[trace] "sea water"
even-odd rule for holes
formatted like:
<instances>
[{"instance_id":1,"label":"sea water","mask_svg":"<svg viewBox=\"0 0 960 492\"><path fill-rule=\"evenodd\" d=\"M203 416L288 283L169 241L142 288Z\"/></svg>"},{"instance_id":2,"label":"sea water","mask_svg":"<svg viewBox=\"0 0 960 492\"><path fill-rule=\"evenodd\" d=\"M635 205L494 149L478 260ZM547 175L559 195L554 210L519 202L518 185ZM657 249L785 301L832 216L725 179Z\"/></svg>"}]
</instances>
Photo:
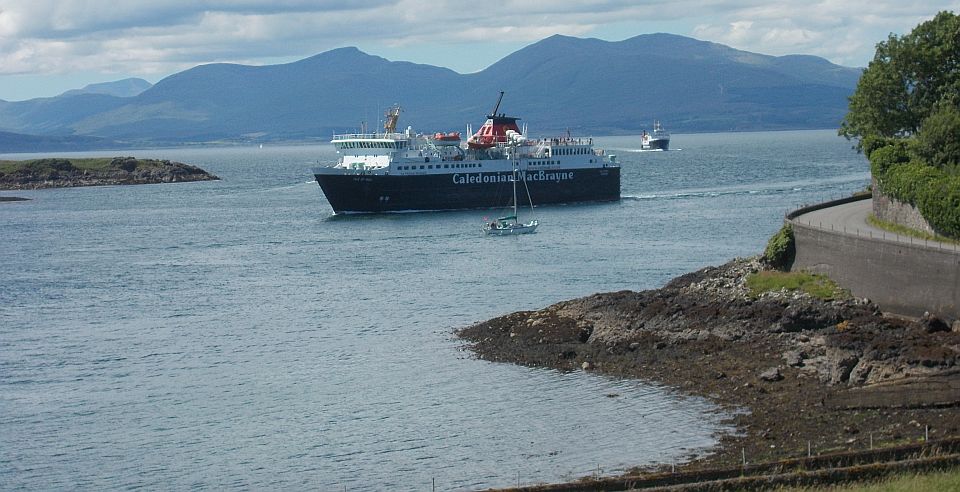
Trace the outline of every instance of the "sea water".
<instances>
[{"instance_id":1,"label":"sea water","mask_svg":"<svg viewBox=\"0 0 960 492\"><path fill-rule=\"evenodd\" d=\"M791 207L864 189L869 177L867 161L832 131L674 135L668 152L639 152L639 136L594 139L622 163L622 199L615 203L537 207L538 233L520 237L486 237L479 233L482 221L497 210L334 216L308 169L335 157L331 146L185 148L87 153L178 160L199 166L223 178L214 182L2 192L32 200L0 204L0 489L181 489L450 490L562 481L639 466L678 463L709 452L720 434L732 431L724 413L708 402L652 383L609 378L582 371L567 373L477 360L453 334L457 328L513 311L542 308L556 302L597 292L656 288L678 274L760 252Z\"/></svg>"}]
</instances>

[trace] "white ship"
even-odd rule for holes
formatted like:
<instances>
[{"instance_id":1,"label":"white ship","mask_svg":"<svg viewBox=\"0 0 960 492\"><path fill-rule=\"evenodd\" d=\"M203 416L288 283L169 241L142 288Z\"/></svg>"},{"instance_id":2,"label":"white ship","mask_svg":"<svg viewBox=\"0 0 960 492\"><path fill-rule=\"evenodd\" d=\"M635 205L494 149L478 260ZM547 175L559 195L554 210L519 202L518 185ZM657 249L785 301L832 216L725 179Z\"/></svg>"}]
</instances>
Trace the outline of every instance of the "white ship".
<instances>
[{"instance_id":1,"label":"white ship","mask_svg":"<svg viewBox=\"0 0 960 492\"><path fill-rule=\"evenodd\" d=\"M620 199L620 168L615 157L593 147L593 138L531 138L517 126L517 118L497 113L503 97L502 91L497 105L479 130L462 143L458 132L419 134L409 127L403 132L395 131L401 109L395 106L387 113L383 133L335 134L332 141L340 157L335 164L313 169L315 177L335 213L462 209L467 208L499 208L510 204L515 171L526 182L533 203L542 204L596 201L615 201Z\"/></svg>"}]
</instances>

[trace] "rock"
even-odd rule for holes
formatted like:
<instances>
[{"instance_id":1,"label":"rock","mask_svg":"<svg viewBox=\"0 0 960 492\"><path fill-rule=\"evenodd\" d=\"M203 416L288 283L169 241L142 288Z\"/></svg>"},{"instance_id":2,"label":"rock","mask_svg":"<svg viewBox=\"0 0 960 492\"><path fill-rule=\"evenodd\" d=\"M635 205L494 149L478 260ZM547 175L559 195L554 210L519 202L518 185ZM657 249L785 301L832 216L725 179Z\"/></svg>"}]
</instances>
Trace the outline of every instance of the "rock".
<instances>
[{"instance_id":1,"label":"rock","mask_svg":"<svg viewBox=\"0 0 960 492\"><path fill-rule=\"evenodd\" d=\"M583 370L587 370L591 369L592 365L590 364L591 363L586 361L582 363L581 367Z\"/></svg>"},{"instance_id":2,"label":"rock","mask_svg":"<svg viewBox=\"0 0 960 492\"><path fill-rule=\"evenodd\" d=\"M849 381L850 375L860 359L854 354L850 353L842 353L836 352L832 354L828 354L827 361L827 365L829 369L829 375L828 382L831 384L838 384Z\"/></svg>"},{"instance_id":3,"label":"rock","mask_svg":"<svg viewBox=\"0 0 960 492\"><path fill-rule=\"evenodd\" d=\"M640 347L640 343L638 342L634 342L629 344L629 350L634 351Z\"/></svg>"},{"instance_id":4,"label":"rock","mask_svg":"<svg viewBox=\"0 0 960 492\"><path fill-rule=\"evenodd\" d=\"M803 361L806 357L806 355L803 351L797 350L791 350L783 354L783 358L786 364L791 367L800 367L804 366Z\"/></svg>"},{"instance_id":5,"label":"rock","mask_svg":"<svg viewBox=\"0 0 960 492\"><path fill-rule=\"evenodd\" d=\"M927 333L947 332L951 331L951 327L941 319L935 316L926 316L920 320L920 324Z\"/></svg>"},{"instance_id":6,"label":"rock","mask_svg":"<svg viewBox=\"0 0 960 492\"><path fill-rule=\"evenodd\" d=\"M779 367L773 367L762 372L759 376L761 380L772 382L778 381L784 379L780 371Z\"/></svg>"},{"instance_id":7,"label":"rock","mask_svg":"<svg viewBox=\"0 0 960 492\"><path fill-rule=\"evenodd\" d=\"M952 323L952 331L955 332L960 332L960 319L956 320Z\"/></svg>"}]
</instances>

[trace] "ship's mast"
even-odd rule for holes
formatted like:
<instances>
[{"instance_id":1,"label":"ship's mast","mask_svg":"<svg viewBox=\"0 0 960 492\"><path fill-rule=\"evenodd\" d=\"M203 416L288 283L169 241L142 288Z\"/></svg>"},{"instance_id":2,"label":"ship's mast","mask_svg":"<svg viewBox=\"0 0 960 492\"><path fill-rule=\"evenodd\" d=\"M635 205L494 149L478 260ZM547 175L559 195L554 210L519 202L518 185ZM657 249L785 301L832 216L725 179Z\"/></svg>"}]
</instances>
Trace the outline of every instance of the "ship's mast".
<instances>
[{"instance_id":1,"label":"ship's mast","mask_svg":"<svg viewBox=\"0 0 960 492\"><path fill-rule=\"evenodd\" d=\"M495 107L492 113L490 113L494 116L496 116L503 97L504 95L504 91L500 91L499 97Z\"/></svg>"}]
</instances>

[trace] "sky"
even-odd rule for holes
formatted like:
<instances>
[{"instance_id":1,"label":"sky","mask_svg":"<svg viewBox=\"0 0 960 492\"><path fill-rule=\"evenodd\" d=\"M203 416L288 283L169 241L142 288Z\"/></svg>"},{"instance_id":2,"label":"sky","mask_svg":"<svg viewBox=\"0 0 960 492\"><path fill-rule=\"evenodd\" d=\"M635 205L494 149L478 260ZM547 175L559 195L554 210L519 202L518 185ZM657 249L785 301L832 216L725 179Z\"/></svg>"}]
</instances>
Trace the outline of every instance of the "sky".
<instances>
[{"instance_id":1,"label":"sky","mask_svg":"<svg viewBox=\"0 0 960 492\"><path fill-rule=\"evenodd\" d=\"M738 49L770 55L807 54L820 56L843 66L865 67L873 56L876 44L892 33L902 35L942 10L960 11L960 0L771 0L589 0L574 2L559 0L494 0L472 1L436 0L151 0L0 0L0 99L12 101L51 96L92 83L139 77L154 83L167 76L198 65L221 62L261 65L291 62L339 47L352 46L384 58L446 67L461 73L478 72L518 49L555 34L618 41L642 34L665 32L728 45Z\"/></svg>"}]
</instances>

